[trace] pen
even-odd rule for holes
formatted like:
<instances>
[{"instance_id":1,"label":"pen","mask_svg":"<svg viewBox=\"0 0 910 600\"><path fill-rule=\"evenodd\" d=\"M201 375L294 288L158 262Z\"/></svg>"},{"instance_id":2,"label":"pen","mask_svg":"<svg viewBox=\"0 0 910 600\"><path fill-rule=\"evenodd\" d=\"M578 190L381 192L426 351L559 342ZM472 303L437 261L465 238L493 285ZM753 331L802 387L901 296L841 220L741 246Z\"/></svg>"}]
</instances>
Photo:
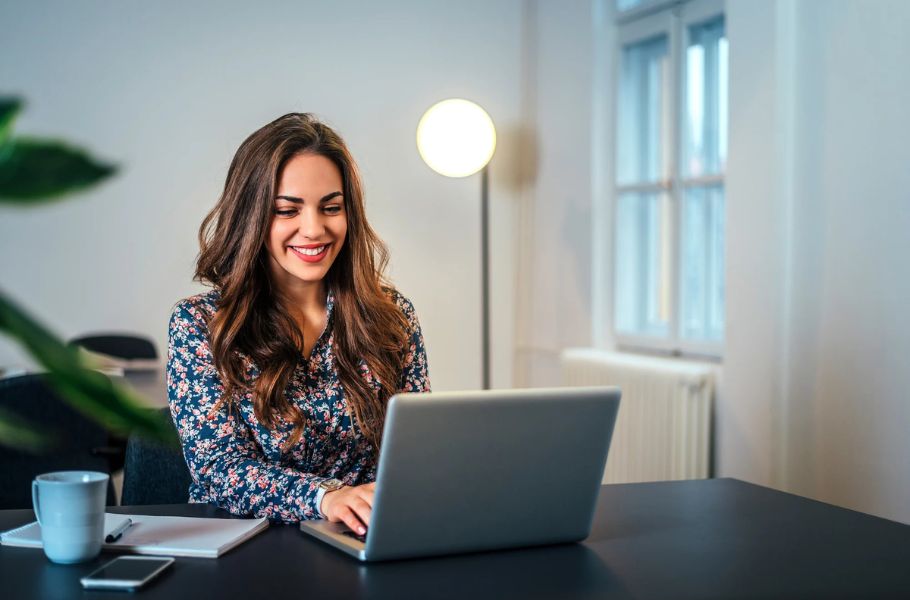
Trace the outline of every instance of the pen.
<instances>
[{"instance_id":1,"label":"pen","mask_svg":"<svg viewBox=\"0 0 910 600\"><path fill-rule=\"evenodd\" d=\"M112 543L120 539L123 535L133 524L133 519L127 518L119 525L105 537L105 543Z\"/></svg>"}]
</instances>

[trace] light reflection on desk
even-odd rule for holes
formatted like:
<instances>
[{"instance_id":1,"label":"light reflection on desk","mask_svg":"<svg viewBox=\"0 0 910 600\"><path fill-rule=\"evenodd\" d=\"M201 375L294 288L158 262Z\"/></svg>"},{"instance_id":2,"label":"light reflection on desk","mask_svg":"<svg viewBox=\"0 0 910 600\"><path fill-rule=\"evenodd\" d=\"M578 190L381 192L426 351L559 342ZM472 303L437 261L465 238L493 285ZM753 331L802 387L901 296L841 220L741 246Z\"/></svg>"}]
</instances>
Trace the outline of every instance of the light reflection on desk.
<instances>
[{"instance_id":1,"label":"light reflection on desk","mask_svg":"<svg viewBox=\"0 0 910 600\"><path fill-rule=\"evenodd\" d=\"M453 556L360 564L358 570L361 597L373 599L419 597L421 590L434 589L436 597L469 598L477 595L478 590L483 590L483 597L516 598L524 599L599 596L608 590L611 598L629 596L628 590L597 554L582 543L477 553ZM408 581L408 588L402 588L402 581Z\"/></svg>"}]
</instances>

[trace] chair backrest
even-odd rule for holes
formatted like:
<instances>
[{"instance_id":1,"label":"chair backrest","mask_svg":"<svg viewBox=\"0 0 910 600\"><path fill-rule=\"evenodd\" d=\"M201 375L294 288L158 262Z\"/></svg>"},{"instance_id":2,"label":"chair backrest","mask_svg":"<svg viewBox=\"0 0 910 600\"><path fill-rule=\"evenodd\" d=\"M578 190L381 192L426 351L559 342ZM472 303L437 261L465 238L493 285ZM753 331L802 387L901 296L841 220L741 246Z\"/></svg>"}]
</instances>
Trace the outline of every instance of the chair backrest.
<instances>
[{"instance_id":1,"label":"chair backrest","mask_svg":"<svg viewBox=\"0 0 910 600\"><path fill-rule=\"evenodd\" d=\"M181 451L177 432L174 428L173 447L149 441L132 434L128 440L124 470L123 492L121 498L121 505L176 504L188 502L191 477ZM170 420L169 409L165 408L160 410L165 419Z\"/></svg>"},{"instance_id":2,"label":"chair backrest","mask_svg":"<svg viewBox=\"0 0 910 600\"><path fill-rule=\"evenodd\" d=\"M110 436L102 426L84 416L64 402L48 384L44 374L29 374L0 380L0 407L34 425L52 440L52 445L41 453L29 453L0 445L0 509L14 509L31 508L31 482L37 474L63 470L89 470L110 473ZM107 505L115 505L113 486L109 481Z\"/></svg>"},{"instance_id":3,"label":"chair backrest","mask_svg":"<svg viewBox=\"0 0 910 600\"><path fill-rule=\"evenodd\" d=\"M154 343L146 337L130 334L97 334L83 336L70 340L70 344L82 347L93 352L128 360L143 359L157 359L157 353Z\"/></svg>"}]
</instances>

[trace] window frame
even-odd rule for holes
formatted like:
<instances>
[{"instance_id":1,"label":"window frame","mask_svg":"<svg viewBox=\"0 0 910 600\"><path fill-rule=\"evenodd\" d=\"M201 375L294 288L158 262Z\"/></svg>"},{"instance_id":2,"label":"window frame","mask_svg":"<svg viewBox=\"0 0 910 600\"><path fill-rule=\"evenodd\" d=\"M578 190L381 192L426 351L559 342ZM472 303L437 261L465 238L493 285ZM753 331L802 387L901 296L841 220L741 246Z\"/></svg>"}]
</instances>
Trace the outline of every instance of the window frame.
<instances>
[{"instance_id":1,"label":"window frame","mask_svg":"<svg viewBox=\"0 0 910 600\"><path fill-rule=\"evenodd\" d=\"M726 15L724 0L645 0L642 4L621 12L614 9L614 37L610 95L612 103L610 153L612 180L607 183L610 198L608 238L611 242L609 266L610 296L608 306L612 337L619 349L715 359L722 359L724 340L693 340L681 338L680 317L682 201L687 188L719 184L724 193L725 215L728 202L726 194L726 168L719 174L694 177L683 177L681 161L684 155L683 122L685 111L687 71L685 52L689 44L689 27ZM630 192L665 193L669 199L670 220L668 238L670 253L668 292L670 307L668 326L669 333L666 337L642 335L618 331L617 324L618 235L617 228L620 195ZM666 92L670 108L666 134L667 147L663 151L668 163L664 166L665 179L650 183L620 184L618 168L618 141L623 49L628 45L662 35L667 35L668 51L668 88Z\"/></svg>"},{"instance_id":2,"label":"window frame","mask_svg":"<svg viewBox=\"0 0 910 600\"><path fill-rule=\"evenodd\" d=\"M620 26L631 21L634 21L652 13L661 12L674 6L686 1L687 0L642 0L636 5L624 10L619 10L616 5L618 0L609 0L613 5L616 17L616 23Z\"/></svg>"}]
</instances>

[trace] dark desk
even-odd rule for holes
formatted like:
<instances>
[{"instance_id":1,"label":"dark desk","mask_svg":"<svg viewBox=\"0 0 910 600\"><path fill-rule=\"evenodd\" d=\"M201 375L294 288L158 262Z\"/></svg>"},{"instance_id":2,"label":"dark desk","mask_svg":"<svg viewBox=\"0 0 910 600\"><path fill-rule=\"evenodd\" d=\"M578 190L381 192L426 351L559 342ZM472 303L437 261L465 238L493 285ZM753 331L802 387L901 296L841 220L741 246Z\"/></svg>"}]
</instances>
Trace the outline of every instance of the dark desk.
<instances>
[{"instance_id":1,"label":"dark desk","mask_svg":"<svg viewBox=\"0 0 910 600\"><path fill-rule=\"evenodd\" d=\"M112 592L84 593L77 579L110 558L106 553L88 565L53 566L39 550L0 547L0 597L16 599L214 598L558 598L910 598L910 526L904 525L729 479L603 486L590 539L580 544L364 565L300 533L295 526L275 526L217 560L178 558L171 571L134 596ZM171 505L152 507L119 507L111 511L156 514L226 516L222 511L199 505ZM0 511L0 531L34 520L31 511Z\"/></svg>"}]
</instances>

